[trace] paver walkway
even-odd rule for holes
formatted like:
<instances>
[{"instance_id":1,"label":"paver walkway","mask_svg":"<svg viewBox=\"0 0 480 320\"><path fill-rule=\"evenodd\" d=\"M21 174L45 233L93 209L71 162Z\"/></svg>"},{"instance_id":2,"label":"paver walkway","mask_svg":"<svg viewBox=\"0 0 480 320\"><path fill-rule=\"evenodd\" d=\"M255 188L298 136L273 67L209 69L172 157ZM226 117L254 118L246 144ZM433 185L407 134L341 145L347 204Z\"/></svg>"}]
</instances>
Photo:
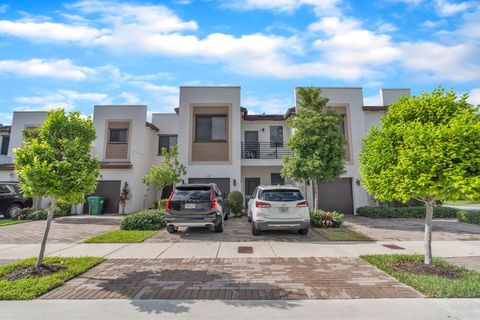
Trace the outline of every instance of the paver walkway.
<instances>
[{"instance_id":1,"label":"paver walkway","mask_svg":"<svg viewBox=\"0 0 480 320\"><path fill-rule=\"evenodd\" d=\"M41 299L197 299L246 300L275 300L375 298L407 298L422 297L419 293L358 258L264 258L257 259L120 259L107 261L45 295Z\"/></svg>"},{"instance_id":2,"label":"paver walkway","mask_svg":"<svg viewBox=\"0 0 480 320\"><path fill-rule=\"evenodd\" d=\"M305 236L300 235L295 231L267 231L263 232L258 236L253 236L251 230L251 226L246 217L239 218L231 217L225 222L224 233L216 233L206 228L180 228L178 233L170 234L164 229L160 230L157 234L145 241L147 243L178 242L233 242L256 241L263 241L268 240L290 242L322 242L327 240L312 230Z\"/></svg>"},{"instance_id":3,"label":"paver walkway","mask_svg":"<svg viewBox=\"0 0 480 320\"><path fill-rule=\"evenodd\" d=\"M350 215L346 217L345 225L363 233L380 241L389 241L393 240L402 241L408 241L423 240L424 236L424 219L374 219ZM445 240L480 240L480 226L471 224L458 223L456 219L434 219L432 225L432 236L434 241Z\"/></svg>"},{"instance_id":4,"label":"paver walkway","mask_svg":"<svg viewBox=\"0 0 480 320\"><path fill-rule=\"evenodd\" d=\"M78 216L72 216L57 218L52 221L48 239L48 243L69 243L80 242L88 238L101 233L117 229L123 216L114 215L89 216L80 215ZM44 232L46 222L44 220L0 227L0 244L35 244L41 242Z\"/></svg>"}]
</instances>

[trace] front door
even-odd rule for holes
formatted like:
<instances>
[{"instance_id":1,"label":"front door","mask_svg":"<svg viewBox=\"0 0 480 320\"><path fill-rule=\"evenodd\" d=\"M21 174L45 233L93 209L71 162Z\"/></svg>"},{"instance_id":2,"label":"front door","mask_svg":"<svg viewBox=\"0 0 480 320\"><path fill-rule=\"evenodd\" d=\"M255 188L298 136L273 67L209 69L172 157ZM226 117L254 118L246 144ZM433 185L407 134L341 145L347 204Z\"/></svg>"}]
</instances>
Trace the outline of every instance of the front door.
<instances>
[{"instance_id":1,"label":"front door","mask_svg":"<svg viewBox=\"0 0 480 320\"><path fill-rule=\"evenodd\" d=\"M258 159L260 156L259 148L258 131L245 131L245 141L244 154L244 158L249 159Z\"/></svg>"},{"instance_id":2,"label":"front door","mask_svg":"<svg viewBox=\"0 0 480 320\"><path fill-rule=\"evenodd\" d=\"M253 192L260 184L260 178L245 178L245 189L246 205L248 205L248 196L251 196Z\"/></svg>"}]
</instances>

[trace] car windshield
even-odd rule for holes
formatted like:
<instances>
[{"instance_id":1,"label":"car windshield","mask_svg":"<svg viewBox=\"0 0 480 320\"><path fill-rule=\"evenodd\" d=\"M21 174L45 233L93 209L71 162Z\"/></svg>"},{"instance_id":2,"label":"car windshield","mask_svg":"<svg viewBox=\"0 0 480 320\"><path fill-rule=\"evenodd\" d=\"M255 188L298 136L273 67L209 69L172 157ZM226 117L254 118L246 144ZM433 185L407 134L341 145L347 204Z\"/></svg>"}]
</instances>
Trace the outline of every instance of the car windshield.
<instances>
[{"instance_id":1,"label":"car windshield","mask_svg":"<svg viewBox=\"0 0 480 320\"><path fill-rule=\"evenodd\" d=\"M299 201L304 199L303 196L299 190L285 189L276 189L274 190L264 190L261 194L259 198L262 200L269 201Z\"/></svg>"},{"instance_id":2,"label":"car windshield","mask_svg":"<svg viewBox=\"0 0 480 320\"><path fill-rule=\"evenodd\" d=\"M210 188L206 187L201 187L197 188L177 188L174 192L172 196L172 201L180 201L195 200L210 201Z\"/></svg>"}]
</instances>

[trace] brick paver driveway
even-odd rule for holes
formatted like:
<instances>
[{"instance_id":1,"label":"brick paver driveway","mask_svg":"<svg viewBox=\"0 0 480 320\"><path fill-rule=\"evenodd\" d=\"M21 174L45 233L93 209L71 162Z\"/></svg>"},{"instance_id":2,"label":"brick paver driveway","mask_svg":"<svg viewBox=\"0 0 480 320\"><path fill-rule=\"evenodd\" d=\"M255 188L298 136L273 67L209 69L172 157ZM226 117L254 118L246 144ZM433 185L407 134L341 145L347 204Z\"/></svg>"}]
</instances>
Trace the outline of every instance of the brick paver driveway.
<instances>
[{"instance_id":1,"label":"brick paver driveway","mask_svg":"<svg viewBox=\"0 0 480 320\"><path fill-rule=\"evenodd\" d=\"M259 300L266 299L270 300L317 299L382 298L405 298L422 297L419 293L358 258L273 258L251 259L139 259L109 260L40 298L45 299L186 299Z\"/></svg>"},{"instance_id":2,"label":"brick paver driveway","mask_svg":"<svg viewBox=\"0 0 480 320\"><path fill-rule=\"evenodd\" d=\"M180 228L178 232L174 234L170 234L163 228L160 232L145 241L150 243L169 242L201 242L205 241L228 242L263 241L268 240L294 242L321 242L326 240L317 233L311 229L309 233L305 236L300 235L295 231L267 231L258 236L253 236L251 232L251 226L246 217L239 218L231 217L225 222L224 233L216 233L207 228Z\"/></svg>"},{"instance_id":3,"label":"brick paver driveway","mask_svg":"<svg viewBox=\"0 0 480 320\"><path fill-rule=\"evenodd\" d=\"M380 241L389 241L393 240L402 241L415 241L424 239L424 219L376 219L354 216L346 216L346 225ZM456 222L456 219L433 219L433 240L480 240L480 226Z\"/></svg>"},{"instance_id":4,"label":"brick paver driveway","mask_svg":"<svg viewBox=\"0 0 480 320\"><path fill-rule=\"evenodd\" d=\"M91 216L79 215L81 216L72 216L57 218L52 221L48 239L48 243L67 243L80 242L92 236L108 231L118 229L122 217L113 215ZM5 244L14 244L40 243L44 233L46 222L43 220L1 227L0 230L0 243Z\"/></svg>"}]
</instances>

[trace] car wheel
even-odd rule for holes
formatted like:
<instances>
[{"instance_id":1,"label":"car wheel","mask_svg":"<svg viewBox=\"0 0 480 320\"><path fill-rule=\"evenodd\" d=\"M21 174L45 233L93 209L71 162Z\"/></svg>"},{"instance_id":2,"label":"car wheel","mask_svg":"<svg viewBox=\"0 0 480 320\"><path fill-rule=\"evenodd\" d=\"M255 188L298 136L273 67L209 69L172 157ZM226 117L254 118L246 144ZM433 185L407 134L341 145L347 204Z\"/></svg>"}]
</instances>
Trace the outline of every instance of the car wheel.
<instances>
[{"instance_id":1,"label":"car wheel","mask_svg":"<svg viewBox=\"0 0 480 320\"><path fill-rule=\"evenodd\" d=\"M214 227L214 231L217 233L222 233L223 231L223 221Z\"/></svg>"},{"instance_id":2,"label":"car wheel","mask_svg":"<svg viewBox=\"0 0 480 320\"><path fill-rule=\"evenodd\" d=\"M228 220L229 218L229 212L227 212L224 217L224 220Z\"/></svg>"},{"instance_id":3,"label":"car wheel","mask_svg":"<svg viewBox=\"0 0 480 320\"><path fill-rule=\"evenodd\" d=\"M251 217L249 216L248 215L248 219L247 219L250 224L252 221Z\"/></svg>"},{"instance_id":4,"label":"car wheel","mask_svg":"<svg viewBox=\"0 0 480 320\"><path fill-rule=\"evenodd\" d=\"M14 203L10 205L9 206L6 211L5 210L4 216L6 219L10 219L11 218L13 214L22 209L22 207L21 205L17 203Z\"/></svg>"},{"instance_id":5,"label":"car wheel","mask_svg":"<svg viewBox=\"0 0 480 320\"><path fill-rule=\"evenodd\" d=\"M303 235L307 235L309 231L309 228L306 228L298 230L298 234Z\"/></svg>"},{"instance_id":6,"label":"car wheel","mask_svg":"<svg viewBox=\"0 0 480 320\"><path fill-rule=\"evenodd\" d=\"M252 221L252 235L256 236L260 235L260 230L256 227L255 222Z\"/></svg>"},{"instance_id":7,"label":"car wheel","mask_svg":"<svg viewBox=\"0 0 480 320\"><path fill-rule=\"evenodd\" d=\"M177 227L170 225L168 226L167 227L167 231L170 233L176 233L178 231L178 227Z\"/></svg>"}]
</instances>

